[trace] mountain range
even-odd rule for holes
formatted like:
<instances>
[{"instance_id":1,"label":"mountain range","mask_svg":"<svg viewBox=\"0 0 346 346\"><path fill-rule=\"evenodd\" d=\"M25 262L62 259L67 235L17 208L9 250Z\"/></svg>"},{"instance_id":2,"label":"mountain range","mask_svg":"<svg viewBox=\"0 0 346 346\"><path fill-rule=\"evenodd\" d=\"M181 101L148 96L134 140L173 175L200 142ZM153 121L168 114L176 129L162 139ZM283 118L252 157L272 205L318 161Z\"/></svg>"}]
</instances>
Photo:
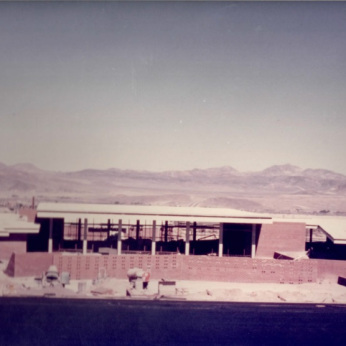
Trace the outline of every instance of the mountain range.
<instances>
[{"instance_id":1,"label":"mountain range","mask_svg":"<svg viewBox=\"0 0 346 346\"><path fill-rule=\"evenodd\" d=\"M146 204L189 206L222 207L229 207L255 211L264 211L289 212L300 210L304 212L316 212L325 211L337 213L346 213L346 176L332 171L321 169L303 169L289 164L272 166L264 170L253 172L241 172L229 166L216 168L158 172L127 170L112 168L104 170L88 169L71 172L63 172L42 170L31 164L18 164L9 166L0 162L0 200L2 205L9 203L28 203L33 196L38 201L59 201L101 203Z\"/></svg>"}]
</instances>

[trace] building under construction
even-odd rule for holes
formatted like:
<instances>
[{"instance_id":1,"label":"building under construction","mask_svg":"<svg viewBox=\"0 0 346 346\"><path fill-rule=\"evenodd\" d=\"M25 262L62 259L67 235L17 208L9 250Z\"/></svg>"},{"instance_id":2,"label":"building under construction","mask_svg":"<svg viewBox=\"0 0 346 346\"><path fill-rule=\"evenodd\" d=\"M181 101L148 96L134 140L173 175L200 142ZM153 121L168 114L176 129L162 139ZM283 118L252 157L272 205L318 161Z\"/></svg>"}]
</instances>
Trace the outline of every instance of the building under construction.
<instances>
[{"instance_id":1,"label":"building under construction","mask_svg":"<svg viewBox=\"0 0 346 346\"><path fill-rule=\"evenodd\" d=\"M26 276L37 275L54 263L61 271L68 271L73 279L94 279L102 269L110 277L126 278L126 270L132 267L149 268L154 278L251 282L269 282L292 283L315 282L327 276L337 277L345 273L346 219L341 217L277 216L252 213L237 210L213 208L188 208L155 206L46 203L40 203L36 209L24 209L20 212L33 221L28 230L13 238L13 234L3 232L0 242L0 256L11 256L7 270L8 274L15 276Z\"/></svg>"}]
</instances>

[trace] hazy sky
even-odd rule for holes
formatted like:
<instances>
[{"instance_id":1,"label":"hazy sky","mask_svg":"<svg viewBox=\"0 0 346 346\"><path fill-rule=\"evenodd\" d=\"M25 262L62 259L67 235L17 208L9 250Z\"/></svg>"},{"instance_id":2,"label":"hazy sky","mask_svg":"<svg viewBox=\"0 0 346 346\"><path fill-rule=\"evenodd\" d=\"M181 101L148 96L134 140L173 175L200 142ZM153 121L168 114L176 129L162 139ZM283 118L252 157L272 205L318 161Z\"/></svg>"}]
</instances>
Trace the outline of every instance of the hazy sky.
<instances>
[{"instance_id":1,"label":"hazy sky","mask_svg":"<svg viewBox=\"0 0 346 346\"><path fill-rule=\"evenodd\" d=\"M0 7L0 162L7 164L30 162L41 168L61 171L94 168L144 169L156 171L214 167L230 165L242 171L261 170L271 165L289 163L305 168L325 168L346 174L346 2L234 3L230 2L210 3L113 3L1 3Z\"/></svg>"}]
</instances>

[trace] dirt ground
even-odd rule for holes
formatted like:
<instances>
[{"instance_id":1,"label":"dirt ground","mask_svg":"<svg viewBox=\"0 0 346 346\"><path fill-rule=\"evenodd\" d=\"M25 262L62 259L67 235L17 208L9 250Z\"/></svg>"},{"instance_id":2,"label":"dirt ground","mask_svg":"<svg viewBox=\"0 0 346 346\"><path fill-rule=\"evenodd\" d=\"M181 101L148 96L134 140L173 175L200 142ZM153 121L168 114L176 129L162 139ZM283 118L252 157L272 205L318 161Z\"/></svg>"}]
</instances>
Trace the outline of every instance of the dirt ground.
<instances>
[{"instance_id":1,"label":"dirt ground","mask_svg":"<svg viewBox=\"0 0 346 346\"><path fill-rule=\"evenodd\" d=\"M159 284L159 280L151 280L146 290L142 289L141 283L137 284L138 289L130 289L129 281L124 279L106 278L95 280L72 280L64 287L58 282L53 285L49 284L44 284L36 277L14 278L7 276L4 272L8 263L3 260L0 264L0 296L36 296L78 298L104 298L111 299L132 298L126 295L128 291L132 297L142 299L179 299L193 301L214 301L237 302L260 302L289 303L346 304L346 287L339 285L335 282L326 280L322 282L296 285L292 284L246 283L199 281L186 281L180 280L167 285Z\"/></svg>"}]
</instances>

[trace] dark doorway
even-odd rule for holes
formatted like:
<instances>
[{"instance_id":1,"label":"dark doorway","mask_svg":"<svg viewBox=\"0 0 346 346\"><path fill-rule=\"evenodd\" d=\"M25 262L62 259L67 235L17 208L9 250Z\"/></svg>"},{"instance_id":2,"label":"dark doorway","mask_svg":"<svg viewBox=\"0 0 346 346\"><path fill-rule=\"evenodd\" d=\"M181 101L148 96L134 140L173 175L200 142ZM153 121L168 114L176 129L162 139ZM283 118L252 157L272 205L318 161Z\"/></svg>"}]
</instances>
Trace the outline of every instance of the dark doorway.
<instances>
[{"instance_id":1,"label":"dark doorway","mask_svg":"<svg viewBox=\"0 0 346 346\"><path fill-rule=\"evenodd\" d=\"M252 224L224 224L223 243L223 254L227 256L227 255L232 256L243 256L250 257L251 255Z\"/></svg>"},{"instance_id":2,"label":"dark doorway","mask_svg":"<svg viewBox=\"0 0 346 346\"><path fill-rule=\"evenodd\" d=\"M41 224L39 234L28 234L27 251L30 252L48 252L49 226L49 219L40 219L37 221ZM62 245L63 241L63 228L64 224L62 219L53 219L53 251L58 251Z\"/></svg>"}]
</instances>

